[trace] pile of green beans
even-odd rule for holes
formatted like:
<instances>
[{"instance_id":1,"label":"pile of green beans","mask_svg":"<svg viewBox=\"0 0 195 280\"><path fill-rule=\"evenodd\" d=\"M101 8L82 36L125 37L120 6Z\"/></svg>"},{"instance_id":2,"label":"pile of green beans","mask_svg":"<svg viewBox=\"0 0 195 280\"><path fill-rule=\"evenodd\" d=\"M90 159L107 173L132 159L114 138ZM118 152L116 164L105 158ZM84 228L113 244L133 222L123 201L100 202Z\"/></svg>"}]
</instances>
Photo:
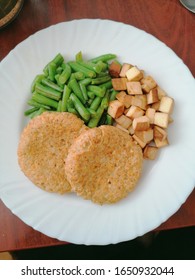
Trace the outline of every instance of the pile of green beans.
<instances>
[{"instance_id":1,"label":"pile of green beans","mask_svg":"<svg viewBox=\"0 0 195 280\"><path fill-rule=\"evenodd\" d=\"M92 128L104 124L112 125L112 118L107 113L108 105L110 101L115 99L117 92L113 90L112 86L111 77L108 70L110 61L116 58L116 54L105 54L89 60L84 60L81 51L75 55L75 60L71 61L65 62L64 57L59 53L43 68L43 73L36 76L31 85L31 97L27 102L30 107L24 114L32 119L46 111L69 112L75 114L83 120L88 127Z\"/></svg>"}]
</instances>

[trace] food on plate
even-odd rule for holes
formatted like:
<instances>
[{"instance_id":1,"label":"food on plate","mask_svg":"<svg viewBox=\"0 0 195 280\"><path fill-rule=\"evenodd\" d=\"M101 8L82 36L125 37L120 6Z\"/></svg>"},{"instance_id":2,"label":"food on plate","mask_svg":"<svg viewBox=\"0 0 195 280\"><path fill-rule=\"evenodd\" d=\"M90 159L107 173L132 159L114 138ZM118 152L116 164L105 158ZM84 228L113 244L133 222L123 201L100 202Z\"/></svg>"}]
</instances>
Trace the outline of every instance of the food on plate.
<instances>
[{"instance_id":1,"label":"food on plate","mask_svg":"<svg viewBox=\"0 0 195 280\"><path fill-rule=\"evenodd\" d=\"M79 136L77 138L71 146L68 153L65 164L65 170L67 178L73 191L84 198L89 199L96 203L102 204L107 203L115 203L128 195L135 187L137 182L141 175L143 158L142 149L133 141L132 137L115 127L104 125L96 128L93 128L86 131Z\"/></svg>"},{"instance_id":2,"label":"food on plate","mask_svg":"<svg viewBox=\"0 0 195 280\"><path fill-rule=\"evenodd\" d=\"M173 111L174 103L173 98L169 97L165 91L158 85L154 78L146 74L136 66L126 63L125 63L119 67L117 63L113 62L110 66L111 70L109 72L112 77L112 81L113 89L117 92L114 100L110 101L107 112L114 120L113 125L121 129L132 136L135 142L139 144L143 151L144 159L149 159L154 160L158 153L158 149L169 144L167 128L172 121L171 115Z\"/></svg>"},{"instance_id":3,"label":"food on plate","mask_svg":"<svg viewBox=\"0 0 195 280\"><path fill-rule=\"evenodd\" d=\"M31 97L28 101L28 105L32 107L25 111L25 115L33 118L41 114L45 111L69 112L74 114L81 118L90 128L95 127L99 124L111 124L111 119L107 114L107 109L110 95L112 94L112 86L111 77L108 70L109 66L109 61L116 58L116 54L106 54L90 59L84 59L82 53L80 52L75 55L75 60L71 61L65 61L64 57L59 53L45 66L42 73L37 75L34 79L31 86Z\"/></svg>"},{"instance_id":4,"label":"food on plate","mask_svg":"<svg viewBox=\"0 0 195 280\"><path fill-rule=\"evenodd\" d=\"M73 114L65 112L64 113L52 112L46 112L41 115L31 120L22 132L18 148L18 161L21 169L28 178L37 186L47 191L61 193L70 192L71 188L64 171L64 161L68 152L69 148L74 140L84 131L88 129L84 124L84 122Z\"/></svg>"}]
</instances>

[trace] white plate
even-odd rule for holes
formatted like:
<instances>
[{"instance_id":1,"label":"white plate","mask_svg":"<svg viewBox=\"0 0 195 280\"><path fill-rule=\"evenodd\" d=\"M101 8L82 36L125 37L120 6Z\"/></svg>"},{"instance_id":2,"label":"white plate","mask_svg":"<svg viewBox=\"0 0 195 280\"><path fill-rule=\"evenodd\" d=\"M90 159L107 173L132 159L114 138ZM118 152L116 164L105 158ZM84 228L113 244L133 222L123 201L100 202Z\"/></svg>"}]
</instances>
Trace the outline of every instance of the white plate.
<instances>
[{"instance_id":1,"label":"white plate","mask_svg":"<svg viewBox=\"0 0 195 280\"><path fill-rule=\"evenodd\" d=\"M9 54L0 64L0 148L0 197L10 210L26 223L35 229L51 237L78 244L98 244L102 245L130 240L138 236L142 235L158 226L176 212L192 191L195 183L195 96L195 82L189 70L171 49L157 39L143 31L131 26L107 20L93 20L83 19L58 24L42 30L31 36L16 47ZM145 162L142 176L135 191L125 199L116 204L100 206L71 194L62 196L45 192L33 185L23 174L20 170L17 163L17 147L21 131L26 123L23 113L26 108L26 102L30 95L30 85L35 75L42 72L43 67L59 52L63 54L66 60L74 59L75 54L81 50L86 58L91 58L106 53L116 53L120 62L128 62L136 65L150 74L168 94L175 99L175 107L173 115L174 121L169 128L169 136L170 146L162 149L157 159L153 162Z\"/></svg>"}]
</instances>

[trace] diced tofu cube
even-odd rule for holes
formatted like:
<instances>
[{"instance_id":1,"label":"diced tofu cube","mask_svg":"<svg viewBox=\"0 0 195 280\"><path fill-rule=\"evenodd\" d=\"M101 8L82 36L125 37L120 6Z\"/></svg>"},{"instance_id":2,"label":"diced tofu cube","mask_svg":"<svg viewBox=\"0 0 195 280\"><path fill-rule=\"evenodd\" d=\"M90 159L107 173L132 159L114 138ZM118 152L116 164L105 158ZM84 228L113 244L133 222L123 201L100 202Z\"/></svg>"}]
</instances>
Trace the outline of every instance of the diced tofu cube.
<instances>
[{"instance_id":1,"label":"diced tofu cube","mask_svg":"<svg viewBox=\"0 0 195 280\"><path fill-rule=\"evenodd\" d=\"M126 85L128 94L131 95L141 95L143 94L140 82L127 82Z\"/></svg>"},{"instance_id":2,"label":"diced tofu cube","mask_svg":"<svg viewBox=\"0 0 195 280\"><path fill-rule=\"evenodd\" d=\"M134 130L132 124L128 129L130 135L133 135L134 134Z\"/></svg>"},{"instance_id":3,"label":"diced tofu cube","mask_svg":"<svg viewBox=\"0 0 195 280\"><path fill-rule=\"evenodd\" d=\"M112 78L112 83L113 89L117 91L126 90L126 85L127 79L125 78L114 78L113 80Z\"/></svg>"},{"instance_id":4,"label":"diced tofu cube","mask_svg":"<svg viewBox=\"0 0 195 280\"><path fill-rule=\"evenodd\" d=\"M139 144L142 149L146 146L146 143L139 138L139 137L134 134L133 136L132 134L132 137L135 141L138 145Z\"/></svg>"},{"instance_id":5,"label":"diced tofu cube","mask_svg":"<svg viewBox=\"0 0 195 280\"><path fill-rule=\"evenodd\" d=\"M119 76L119 74L121 70L121 66L118 62L114 61L113 60L109 66L109 72L110 76L114 78L118 78Z\"/></svg>"},{"instance_id":6,"label":"diced tofu cube","mask_svg":"<svg viewBox=\"0 0 195 280\"><path fill-rule=\"evenodd\" d=\"M144 110L143 110L140 108L136 106L132 105L129 109L127 113L126 114L127 117L133 120L133 119L144 115Z\"/></svg>"},{"instance_id":7,"label":"diced tofu cube","mask_svg":"<svg viewBox=\"0 0 195 280\"><path fill-rule=\"evenodd\" d=\"M117 128L118 128L123 131L127 133L128 135L129 133L129 131L119 124L117 122L114 126Z\"/></svg>"},{"instance_id":8,"label":"diced tofu cube","mask_svg":"<svg viewBox=\"0 0 195 280\"><path fill-rule=\"evenodd\" d=\"M132 120L124 115L119 116L121 117L115 118L116 123L117 123L123 127L123 128L127 129L131 126L132 122Z\"/></svg>"},{"instance_id":9,"label":"diced tofu cube","mask_svg":"<svg viewBox=\"0 0 195 280\"><path fill-rule=\"evenodd\" d=\"M167 113L157 112L156 112L154 116L154 124L163 128L167 128L168 127L169 115Z\"/></svg>"},{"instance_id":10,"label":"diced tofu cube","mask_svg":"<svg viewBox=\"0 0 195 280\"><path fill-rule=\"evenodd\" d=\"M130 64L126 63L125 62L122 66L119 76L124 78L125 76L126 78L126 72L133 66Z\"/></svg>"},{"instance_id":11,"label":"diced tofu cube","mask_svg":"<svg viewBox=\"0 0 195 280\"><path fill-rule=\"evenodd\" d=\"M125 108L129 108L131 105L132 100L132 96L131 96L127 94L126 93L125 91L121 91L116 95L116 99L120 101L125 107Z\"/></svg>"},{"instance_id":12,"label":"diced tofu cube","mask_svg":"<svg viewBox=\"0 0 195 280\"><path fill-rule=\"evenodd\" d=\"M158 152L158 148L154 146L150 146L148 145L144 148L143 155L144 159L155 160Z\"/></svg>"},{"instance_id":13,"label":"diced tofu cube","mask_svg":"<svg viewBox=\"0 0 195 280\"><path fill-rule=\"evenodd\" d=\"M160 101L164 95L165 97L167 94L163 89L158 86L157 87L158 97Z\"/></svg>"},{"instance_id":14,"label":"diced tofu cube","mask_svg":"<svg viewBox=\"0 0 195 280\"><path fill-rule=\"evenodd\" d=\"M173 110L174 102L173 98L167 96L163 96L160 102L159 111L169 114L171 114Z\"/></svg>"},{"instance_id":15,"label":"diced tofu cube","mask_svg":"<svg viewBox=\"0 0 195 280\"><path fill-rule=\"evenodd\" d=\"M116 118L120 117L123 114L124 110L124 105L120 102L117 100L113 100L115 101L111 101L109 104L108 109L108 113L111 117L115 119Z\"/></svg>"},{"instance_id":16,"label":"diced tofu cube","mask_svg":"<svg viewBox=\"0 0 195 280\"><path fill-rule=\"evenodd\" d=\"M132 102L131 100L132 105L137 106L144 110L146 110L147 104L147 99L146 95L135 95L137 96L132 96Z\"/></svg>"},{"instance_id":17,"label":"diced tofu cube","mask_svg":"<svg viewBox=\"0 0 195 280\"><path fill-rule=\"evenodd\" d=\"M153 108L148 108L145 113L145 115L149 118L150 124L153 124L154 122L154 117L156 110Z\"/></svg>"},{"instance_id":18,"label":"diced tofu cube","mask_svg":"<svg viewBox=\"0 0 195 280\"><path fill-rule=\"evenodd\" d=\"M126 76L129 81L138 81L143 78L143 73L135 66L131 67L126 73Z\"/></svg>"},{"instance_id":19,"label":"diced tofu cube","mask_svg":"<svg viewBox=\"0 0 195 280\"><path fill-rule=\"evenodd\" d=\"M161 141L165 140L167 137L167 130L166 132L163 128L156 126L154 126L153 130L154 128L154 139L159 139Z\"/></svg>"},{"instance_id":20,"label":"diced tofu cube","mask_svg":"<svg viewBox=\"0 0 195 280\"><path fill-rule=\"evenodd\" d=\"M148 143L152 141L153 139L154 133L153 135L153 130L154 129L150 128L149 129L141 131L135 131L135 135L140 138L143 142Z\"/></svg>"},{"instance_id":21,"label":"diced tofu cube","mask_svg":"<svg viewBox=\"0 0 195 280\"><path fill-rule=\"evenodd\" d=\"M149 93L150 89L151 90L149 86L146 84L141 84L142 89L145 93Z\"/></svg>"},{"instance_id":22,"label":"diced tofu cube","mask_svg":"<svg viewBox=\"0 0 195 280\"><path fill-rule=\"evenodd\" d=\"M156 147L161 148L165 146L169 145L168 139L166 138L163 140L162 141L157 138L154 139L154 140Z\"/></svg>"},{"instance_id":23,"label":"diced tofu cube","mask_svg":"<svg viewBox=\"0 0 195 280\"><path fill-rule=\"evenodd\" d=\"M151 89L149 93L145 96L147 96L147 104L151 104L155 103L159 101L157 89L155 88L153 89Z\"/></svg>"},{"instance_id":24,"label":"diced tofu cube","mask_svg":"<svg viewBox=\"0 0 195 280\"><path fill-rule=\"evenodd\" d=\"M150 125L149 119L145 116L140 116L142 117L135 118L133 121L133 125L132 123L134 131L141 131L149 129Z\"/></svg>"},{"instance_id":25,"label":"diced tofu cube","mask_svg":"<svg viewBox=\"0 0 195 280\"><path fill-rule=\"evenodd\" d=\"M149 89L150 87L150 90L156 87L157 85L154 79L150 76L146 76L142 79L140 80L142 81L140 81L142 85L146 85Z\"/></svg>"},{"instance_id":26,"label":"diced tofu cube","mask_svg":"<svg viewBox=\"0 0 195 280\"><path fill-rule=\"evenodd\" d=\"M151 108L156 109L154 110L158 111L160 106L160 101L156 102L152 104L151 103Z\"/></svg>"}]
</instances>

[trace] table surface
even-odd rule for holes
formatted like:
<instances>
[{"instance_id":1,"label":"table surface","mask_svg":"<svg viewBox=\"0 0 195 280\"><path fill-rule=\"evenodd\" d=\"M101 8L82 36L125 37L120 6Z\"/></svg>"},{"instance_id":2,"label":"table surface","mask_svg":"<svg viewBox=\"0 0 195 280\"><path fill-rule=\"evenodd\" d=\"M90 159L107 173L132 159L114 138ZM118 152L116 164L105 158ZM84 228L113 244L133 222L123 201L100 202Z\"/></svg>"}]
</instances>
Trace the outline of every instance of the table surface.
<instances>
[{"instance_id":1,"label":"table surface","mask_svg":"<svg viewBox=\"0 0 195 280\"><path fill-rule=\"evenodd\" d=\"M54 24L75 19L88 18L97 18L114 20L135 26L153 35L162 41L174 51L184 62L190 70L193 76L195 76L195 50L194 46L195 30L195 15L184 8L178 0L152 0L148 1L142 0L76 0L29 0L24 2L23 7L18 17L9 25L0 31L0 61L19 43L35 32ZM10 211L0 199L0 252L56 245L65 243L47 236L39 232L34 230L29 226L25 224ZM155 230L164 230L190 226L195 226L195 189L178 211L164 223Z\"/></svg>"}]
</instances>

